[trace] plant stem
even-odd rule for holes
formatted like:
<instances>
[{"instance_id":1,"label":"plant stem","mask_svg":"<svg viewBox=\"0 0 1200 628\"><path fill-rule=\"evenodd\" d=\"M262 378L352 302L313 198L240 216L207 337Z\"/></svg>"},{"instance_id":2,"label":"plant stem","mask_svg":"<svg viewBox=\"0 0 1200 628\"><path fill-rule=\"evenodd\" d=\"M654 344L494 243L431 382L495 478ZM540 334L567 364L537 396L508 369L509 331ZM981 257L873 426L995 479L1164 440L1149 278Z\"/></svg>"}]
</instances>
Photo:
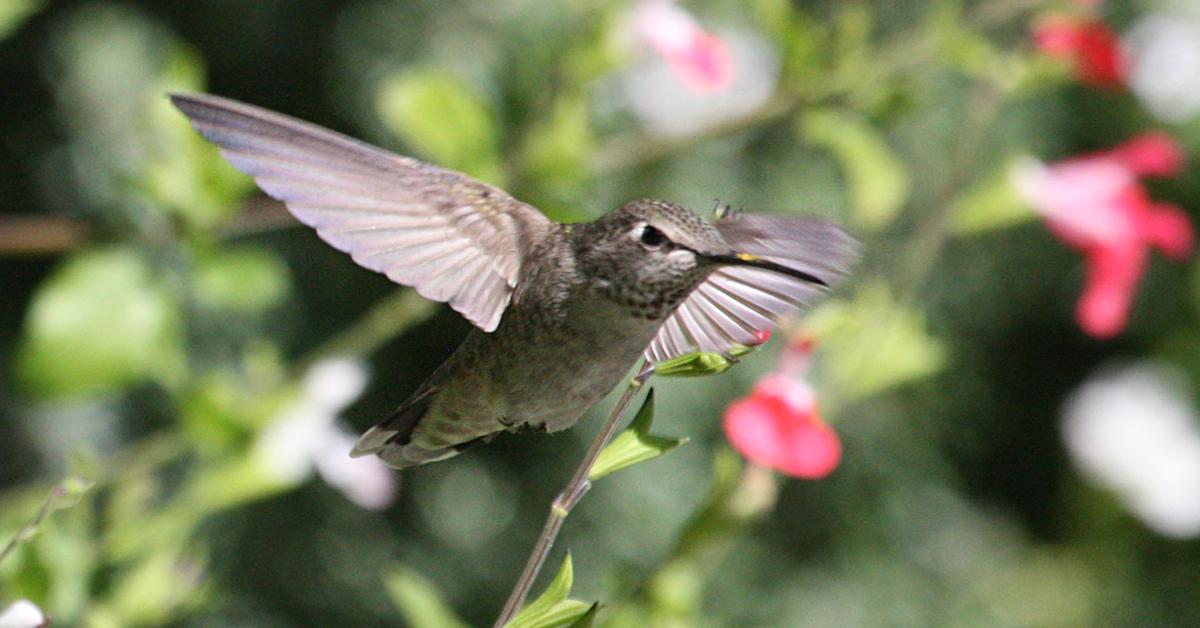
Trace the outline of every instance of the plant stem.
<instances>
[{"instance_id":1,"label":"plant stem","mask_svg":"<svg viewBox=\"0 0 1200 628\"><path fill-rule=\"evenodd\" d=\"M653 365L643 362L587 451L583 460L564 489L552 502L547 520L522 573L493 628L501 628L511 621L520 609L544 563L562 526L565 519L590 488L589 473L598 456L610 440L633 398L653 373Z\"/></svg>"},{"instance_id":2,"label":"plant stem","mask_svg":"<svg viewBox=\"0 0 1200 628\"><path fill-rule=\"evenodd\" d=\"M333 356L350 356L357 357L369 355L391 339L425 320L436 312L436 304L422 297L414 290L402 288L381 299L347 328L309 352L297 361L296 372L302 372L318 360Z\"/></svg>"},{"instance_id":3,"label":"plant stem","mask_svg":"<svg viewBox=\"0 0 1200 628\"><path fill-rule=\"evenodd\" d=\"M18 546L30 538L34 532L53 510L57 501L66 495L67 491L63 484L59 483L54 486L44 500L36 514L23 526L17 532L11 541L0 550L0 562L4 561Z\"/></svg>"},{"instance_id":4,"label":"plant stem","mask_svg":"<svg viewBox=\"0 0 1200 628\"><path fill-rule=\"evenodd\" d=\"M937 54L942 43L935 38L909 30L893 36L880 44L876 56L877 61L864 73L856 67L852 74L840 68L831 68L832 79L823 85L805 85L800 88L785 86L758 109L687 136L676 138L647 137L640 132L631 132L610 138L595 149L589 164L591 176L597 177L638 167L671 156L696 143L729 135L786 118L804 107L833 101L862 87L880 84L892 77L911 70ZM991 0L976 5L963 19L963 27L980 30L997 27L1029 11L1047 4L1047 0Z\"/></svg>"}]
</instances>

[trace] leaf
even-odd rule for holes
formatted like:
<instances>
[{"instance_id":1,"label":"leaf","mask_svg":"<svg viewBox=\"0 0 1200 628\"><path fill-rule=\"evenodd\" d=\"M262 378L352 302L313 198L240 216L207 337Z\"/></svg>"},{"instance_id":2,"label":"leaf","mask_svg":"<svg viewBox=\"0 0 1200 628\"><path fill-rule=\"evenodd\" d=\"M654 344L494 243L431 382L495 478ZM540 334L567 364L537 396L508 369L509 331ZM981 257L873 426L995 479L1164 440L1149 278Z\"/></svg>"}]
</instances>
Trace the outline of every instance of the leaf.
<instances>
[{"instance_id":1,"label":"leaf","mask_svg":"<svg viewBox=\"0 0 1200 628\"><path fill-rule=\"evenodd\" d=\"M524 150L525 167L531 176L547 179L560 179L567 183L578 184L586 175L587 159L592 155L595 144L586 98L581 95L570 95L557 98L547 116L533 127L527 135Z\"/></svg>"},{"instance_id":2,"label":"leaf","mask_svg":"<svg viewBox=\"0 0 1200 628\"><path fill-rule=\"evenodd\" d=\"M162 60L163 70L152 79L152 97L147 105L138 105L145 109L145 131L151 134L146 140L150 145L149 157L140 164L133 178L156 206L176 214L192 229L203 232L212 230L231 218L240 207L239 201L254 189L252 179L242 174L220 156L218 148L194 130L186 118L162 95L171 92L196 92L205 90L204 63L198 52L178 44L173 46Z\"/></svg>"},{"instance_id":3,"label":"leaf","mask_svg":"<svg viewBox=\"0 0 1200 628\"><path fill-rule=\"evenodd\" d=\"M384 82L378 97L377 106L383 122L423 157L441 166L459 170L488 182L503 185L503 180L498 149L497 125L493 114L479 96L453 76L433 70L419 70L391 77Z\"/></svg>"},{"instance_id":4,"label":"leaf","mask_svg":"<svg viewBox=\"0 0 1200 628\"><path fill-rule=\"evenodd\" d=\"M719 374L731 368L736 362L723 354L710 352L693 352L660 363L655 365L654 374L663 377L699 377Z\"/></svg>"},{"instance_id":5,"label":"leaf","mask_svg":"<svg viewBox=\"0 0 1200 628\"><path fill-rule=\"evenodd\" d=\"M571 556L568 552L554 579L543 593L519 612L506 626L506 628L553 628L570 626L584 619L597 605L566 598L573 584L573 568Z\"/></svg>"},{"instance_id":6,"label":"leaf","mask_svg":"<svg viewBox=\"0 0 1200 628\"><path fill-rule=\"evenodd\" d=\"M287 267L277 254L265 247L244 247L221 249L200 258L196 275L195 289L197 299L210 307L237 312L260 312L280 305L287 296L290 281Z\"/></svg>"},{"instance_id":7,"label":"leaf","mask_svg":"<svg viewBox=\"0 0 1200 628\"><path fill-rule=\"evenodd\" d=\"M629 428L613 439L598 456L589 473L589 480L595 480L617 471L639 463L659 457L686 442L688 438L671 438L650 434L654 411L653 390L651 389Z\"/></svg>"},{"instance_id":8,"label":"leaf","mask_svg":"<svg viewBox=\"0 0 1200 628\"><path fill-rule=\"evenodd\" d=\"M860 117L835 110L818 110L807 113L800 118L798 128L807 141L830 151L840 162L848 184L853 218L856 224L866 229L879 229L889 225L906 200L912 187L909 174L903 163L888 145L881 133Z\"/></svg>"},{"instance_id":9,"label":"leaf","mask_svg":"<svg viewBox=\"0 0 1200 628\"><path fill-rule=\"evenodd\" d=\"M0 562L13 553L17 547L35 538L40 527L50 515L57 511L70 509L79 503L87 492L94 486L94 482L82 477L73 475L65 478L53 487L31 519L22 526L5 545L0 545Z\"/></svg>"},{"instance_id":10,"label":"leaf","mask_svg":"<svg viewBox=\"0 0 1200 628\"><path fill-rule=\"evenodd\" d=\"M729 448L719 449L713 460L712 484L708 491L704 502L687 521L678 536L675 553L680 556L694 556L716 539L722 538L737 524L726 505L737 488L739 478L744 468L743 460Z\"/></svg>"},{"instance_id":11,"label":"leaf","mask_svg":"<svg viewBox=\"0 0 1200 628\"><path fill-rule=\"evenodd\" d=\"M208 572L208 553L196 543L183 539L155 545L135 562L111 577L111 589L107 606L119 625L165 625L183 609L200 605L204 602L210 587L204 574Z\"/></svg>"},{"instance_id":12,"label":"leaf","mask_svg":"<svg viewBox=\"0 0 1200 628\"><path fill-rule=\"evenodd\" d=\"M384 575L384 587L392 601L404 617L405 623L413 628L454 628L467 626L448 605L434 585L414 571L398 564Z\"/></svg>"},{"instance_id":13,"label":"leaf","mask_svg":"<svg viewBox=\"0 0 1200 628\"><path fill-rule=\"evenodd\" d=\"M45 4L44 0L6 0L0 3L0 40L4 39L13 33L31 16L42 9Z\"/></svg>"},{"instance_id":14,"label":"leaf","mask_svg":"<svg viewBox=\"0 0 1200 628\"><path fill-rule=\"evenodd\" d=\"M32 392L44 395L92 394L107 392L145 380L175 381L183 367L182 326L178 303L142 256L128 248L109 248L75 255L57 269L36 291L26 317L24 336L19 358L21 376Z\"/></svg>"},{"instance_id":15,"label":"leaf","mask_svg":"<svg viewBox=\"0 0 1200 628\"><path fill-rule=\"evenodd\" d=\"M555 628L572 626L583 620L596 604L594 603L590 605L582 601L567 599L557 603L539 615L530 617L526 620L522 620L520 615L508 624L508 628Z\"/></svg>"},{"instance_id":16,"label":"leaf","mask_svg":"<svg viewBox=\"0 0 1200 628\"><path fill-rule=\"evenodd\" d=\"M952 229L960 235L972 235L992 230L1007 228L1036 219L1037 215L1020 196L1011 179L1012 166L1006 163L1003 167L980 182L957 200L952 215Z\"/></svg>"},{"instance_id":17,"label":"leaf","mask_svg":"<svg viewBox=\"0 0 1200 628\"><path fill-rule=\"evenodd\" d=\"M947 352L942 342L927 333L923 312L896 302L888 287L880 281L863 285L852 302L830 301L821 305L806 318L804 324L808 332L819 339L825 358L824 363L843 400L864 397L926 377L941 370L947 361Z\"/></svg>"},{"instance_id":18,"label":"leaf","mask_svg":"<svg viewBox=\"0 0 1200 628\"><path fill-rule=\"evenodd\" d=\"M557 97L548 115L543 115L526 134L522 149L523 163L523 176L537 183L535 203L547 210L552 218L562 221L578 221L586 218L577 208L586 205L586 190L587 164L594 151L596 142L592 128L587 101L583 94L567 94Z\"/></svg>"},{"instance_id":19,"label":"leaf","mask_svg":"<svg viewBox=\"0 0 1200 628\"><path fill-rule=\"evenodd\" d=\"M592 628L595 623L595 619L599 611L600 603L598 602L594 602L583 615L570 624L570 628Z\"/></svg>"}]
</instances>

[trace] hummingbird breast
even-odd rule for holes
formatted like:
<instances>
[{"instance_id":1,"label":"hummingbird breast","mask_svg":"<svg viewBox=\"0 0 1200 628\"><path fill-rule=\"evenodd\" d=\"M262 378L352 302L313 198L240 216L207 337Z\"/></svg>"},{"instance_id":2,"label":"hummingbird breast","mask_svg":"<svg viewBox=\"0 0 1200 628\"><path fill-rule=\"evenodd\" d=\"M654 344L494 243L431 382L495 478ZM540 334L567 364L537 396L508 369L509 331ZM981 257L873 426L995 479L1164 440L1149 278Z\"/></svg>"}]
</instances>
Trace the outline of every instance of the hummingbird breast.
<instances>
[{"instance_id":1,"label":"hummingbird breast","mask_svg":"<svg viewBox=\"0 0 1200 628\"><path fill-rule=\"evenodd\" d=\"M413 434L414 442L426 441L431 446L448 446L506 429L562 430L569 427L616 386L635 363L662 324L662 319L649 318L608 297L604 291L580 276L566 243L546 242L523 269L522 280L496 331L487 333L475 328L429 383L437 388L436 400Z\"/></svg>"}]
</instances>

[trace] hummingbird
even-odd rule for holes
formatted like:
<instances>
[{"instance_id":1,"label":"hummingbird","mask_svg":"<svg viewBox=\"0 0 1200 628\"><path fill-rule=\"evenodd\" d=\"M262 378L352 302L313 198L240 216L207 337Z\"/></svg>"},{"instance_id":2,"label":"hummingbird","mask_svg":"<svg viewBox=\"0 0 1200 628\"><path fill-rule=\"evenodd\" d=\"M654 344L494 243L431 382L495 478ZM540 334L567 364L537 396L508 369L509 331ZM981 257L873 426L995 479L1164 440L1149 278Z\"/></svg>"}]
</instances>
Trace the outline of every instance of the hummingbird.
<instances>
[{"instance_id":1,"label":"hummingbird","mask_svg":"<svg viewBox=\"0 0 1200 628\"><path fill-rule=\"evenodd\" d=\"M210 94L171 94L170 98L203 137L218 145L224 157L323 239L365 268L376 271L434 301L445 302L475 325L463 342L395 412L360 436L350 455L375 455L398 470L450 457L503 431L558 431L570 427L619 383L641 355L652 365L697 351L726 353L736 347L760 344L760 334L807 307L845 275L857 255L857 242L837 225L823 219L726 211L712 223L680 205L661 200L634 200L589 223L560 224L500 189L455 171L395 154L341 134L274 112Z\"/></svg>"}]
</instances>

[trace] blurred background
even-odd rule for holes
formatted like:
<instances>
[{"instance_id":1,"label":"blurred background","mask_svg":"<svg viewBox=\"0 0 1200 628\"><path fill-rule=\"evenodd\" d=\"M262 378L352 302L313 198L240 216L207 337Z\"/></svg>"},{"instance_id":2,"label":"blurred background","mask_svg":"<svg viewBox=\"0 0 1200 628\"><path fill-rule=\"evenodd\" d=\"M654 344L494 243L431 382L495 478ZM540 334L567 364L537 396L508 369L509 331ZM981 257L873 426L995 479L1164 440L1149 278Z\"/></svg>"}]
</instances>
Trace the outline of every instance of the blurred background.
<instances>
[{"instance_id":1,"label":"blurred background","mask_svg":"<svg viewBox=\"0 0 1200 628\"><path fill-rule=\"evenodd\" d=\"M569 547L574 560L573 599L602 602L599 625L1198 625L1200 614L1200 427L1194 397L1200 382L1200 267L1181 250L1166 258L1131 206L1092 197L1114 176L1137 191L1138 208L1200 210L1200 167L1151 168L1107 152L1148 131L1164 135L1180 154L1200 155L1200 9L1194 1L1053 2L1040 0L581 2L425 0L4 1L0 6L0 553L0 610L26 599L61 625L429 625L490 623L504 602L546 515L612 401L567 433L506 435L451 460L397 474L343 457L356 433L387 414L451 352L469 328L449 307L427 303L327 246L219 158L164 98L168 91L208 91L280 111L496 183L560 221L589 220L632 198L664 197L706 214L719 202L754 211L820 214L844 224L863 241L865 256L850 282L803 320L721 376L657 380L655 432L692 439L668 455L600 480L571 516L536 590L543 588ZM788 479L742 463L722 434L723 410L771 369L787 334L816 339L809 381L845 449L839 469L820 481ZM1127 319L1098 332L1079 296L1101 294L1115 272L1134 295ZM1103 180L1054 178L1091 162L1130 166ZM1114 241L1134 252L1113 271ZM1187 220L1170 233L1191 240Z\"/></svg>"}]
</instances>

